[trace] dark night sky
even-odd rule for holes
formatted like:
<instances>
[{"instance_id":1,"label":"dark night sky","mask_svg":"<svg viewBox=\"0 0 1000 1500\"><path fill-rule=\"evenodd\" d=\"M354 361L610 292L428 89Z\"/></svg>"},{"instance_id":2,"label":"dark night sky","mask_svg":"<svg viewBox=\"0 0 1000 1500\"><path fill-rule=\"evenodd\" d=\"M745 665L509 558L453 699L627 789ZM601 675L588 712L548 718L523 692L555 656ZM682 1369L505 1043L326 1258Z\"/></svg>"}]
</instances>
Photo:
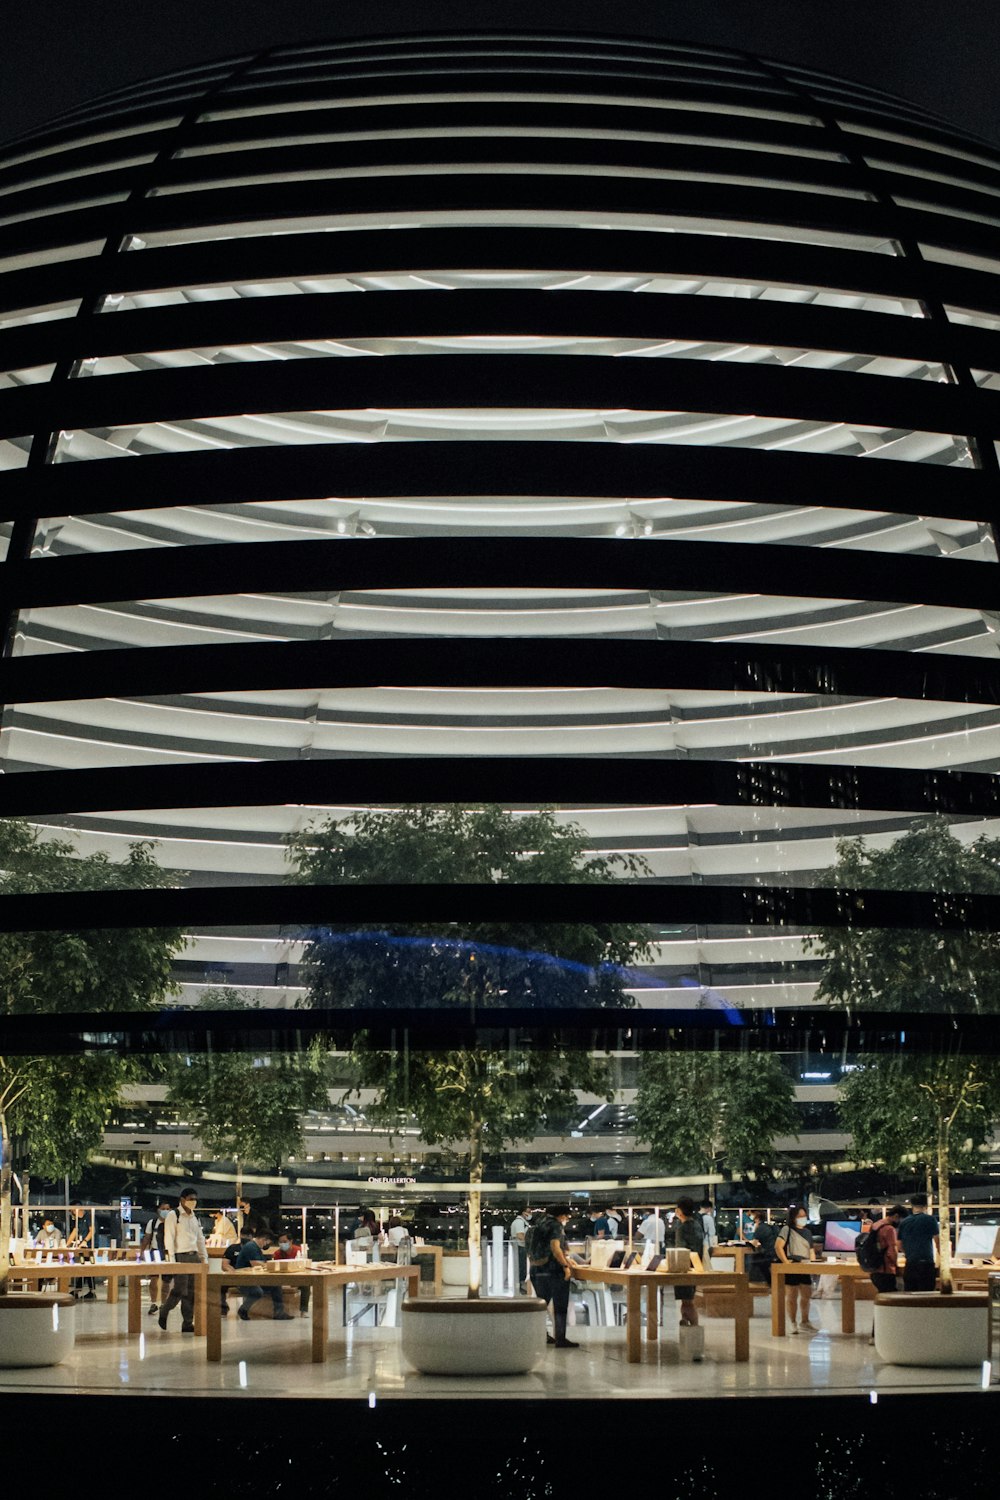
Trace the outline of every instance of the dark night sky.
<instances>
[{"instance_id":1,"label":"dark night sky","mask_svg":"<svg viewBox=\"0 0 1000 1500\"><path fill-rule=\"evenodd\" d=\"M193 63L274 45L323 37L446 29L516 28L591 31L654 36L734 47L852 78L902 95L1000 144L1000 4L995 0L677 0L492 0L433 0L423 5L403 0L115 0L5 0L0 51L0 140L5 140L96 94Z\"/></svg>"}]
</instances>

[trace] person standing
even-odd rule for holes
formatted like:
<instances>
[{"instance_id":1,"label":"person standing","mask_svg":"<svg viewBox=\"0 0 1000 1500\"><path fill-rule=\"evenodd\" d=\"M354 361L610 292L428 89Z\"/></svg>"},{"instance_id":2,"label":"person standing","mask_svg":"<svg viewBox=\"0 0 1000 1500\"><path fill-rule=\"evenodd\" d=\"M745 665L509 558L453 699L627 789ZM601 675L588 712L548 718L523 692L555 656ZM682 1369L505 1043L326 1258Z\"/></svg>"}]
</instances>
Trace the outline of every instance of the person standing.
<instances>
[{"instance_id":1,"label":"person standing","mask_svg":"<svg viewBox=\"0 0 1000 1500\"><path fill-rule=\"evenodd\" d=\"M551 1306L555 1336L546 1335L547 1342L559 1348L574 1349L580 1347L566 1338L570 1283L572 1272L564 1226L570 1217L569 1207L560 1205L550 1208L532 1224L527 1246L531 1280L537 1296Z\"/></svg>"},{"instance_id":2,"label":"person standing","mask_svg":"<svg viewBox=\"0 0 1000 1500\"><path fill-rule=\"evenodd\" d=\"M657 1254L661 1252L665 1243L666 1228L663 1218L651 1210L644 1218L638 1228L638 1233L648 1245L652 1245Z\"/></svg>"},{"instance_id":3,"label":"person standing","mask_svg":"<svg viewBox=\"0 0 1000 1500\"><path fill-rule=\"evenodd\" d=\"M516 1249L518 1268L518 1280L521 1291L526 1292L530 1290L528 1281L527 1264L526 1237L529 1226L530 1209L524 1207L518 1211L510 1225L508 1234Z\"/></svg>"},{"instance_id":4,"label":"person standing","mask_svg":"<svg viewBox=\"0 0 1000 1500\"><path fill-rule=\"evenodd\" d=\"M898 1245L897 1229L905 1213L901 1205L895 1204L887 1206L883 1218L874 1220L870 1233L875 1236L877 1249L876 1253L881 1261L880 1268L870 1271L870 1278L877 1293L892 1292L897 1289Z\"/></svg>"},{"instance_id":5,"label":"person standing","mask_svg":"<svg viewBox=\"0 0 1000 1500\"><path fill-rule=\"evenodd\" d=\"M903 1287L906 1292L934 1292L936 1284L935 1252L940 1253L940 1229L938 1220L929 1213L927 1195L917 1194L910 1198L911 1213L900 1221L896 1233L905 1257L903 1273Z\"/></svg>"},{"instance_id":6,"label":"person standing","mask_svg":"<svg viewBox=\"0 0 1000 1500\"><path fill-rule=\"evenodd\" d=\"M212 1212L213 1226L211 1233L214 1239L223 1247L238 1242L239 1235L232 1221L224 1211L220 1209Z\"/></svg>"},{"instance_id":7,"label":"person standing","mask_svg":"<svg viewBox=\"0 0 1000 1500\"><path fill-rule=\"evenodd\" d=\"M776 1259L775 1242L778 1232L775 1226L767 1222L765 1210L753 1210L753 1228L750 1234L750 1241L754 1252L750 1259L750 1280L770 1284L771 1276L771 1266Z\"/></svg>"},{"instance_id":8,"label":"person standing","mask_svg":"<svg viewBox=\"0 0 1000 1500\"><path fill-rule=\"evenodd\" d=\"M67 1249L74 1252L82 1258L89 1258L93 1247L93 1223L88 1217L82 1205L76 1199L71 1206L71 1222L69 1235L66 1242ZM87 1277L72 1280L70 1288L71 1295L78 1296L81 1288L85 1288L82 1300L96 1300L95 1278Z\"/></svg>"},{"instance_id":9,"label":"person standing","mask_svg":"<svg viewBox=\"0 0 1000 1500\"><path fill-rule=\"evenodd\" d=\"M613 1239L618 1238L622 1217L620 1211L613 1207L606 1210L605 1214L608 1224L608 1238Z\"/></svg>"},{"instance_id":10,"label":"person standing","mask_svg":"<svg viewBox=\"0 0 1000 1500\"><path fill-rule=\"evenodd\" d=\"M718 1244L718 1236L712 1201L706 1198L699 1204L698 1211L701 1218L704 1237L704 1245L701 1257L704 1269L710 1272L713 1268L711 1261L711 1249Z\"/></svg>"},{"instance_id":11,"label":"person standing","mask_svg":"<svg viewBox=\"0 0 1000 1500\"><path fill-rule=\"evenodd\" d=\"M158 1200L156 1214L146 1222L140 1246L142 1252L157 1251L162 1261L166 1259L164 1232L166 1219L171 1210L170 1199L164 1196ZM157 1312L159 1303L163 1301L168 1293L171 1278L152 1274L149 1281L150 1304L147 1312L151 1315Z\"/></svg>"},{"instance_id":12,"label":"person standing","mask_svg":"<svg viewBox=\"0 0 1000 1500\"><path fill-rule=\"evenodd\" d=\"M778 1232L774 1246L777 1259L783 1263L807 1262L815 1258L811 1237L808 1232L808 1218L804 1206L792 1204L788 1211L787 1221ZM786 1312L792 1334L798 1334L800 1330L817 1331L816 1326L808 1319L812 1294L812 1277L804 1274L790 1274L785 1279ZM800 1322L796 1322L796 1302Z\"/></svg>"},{"instance_id":13,"label":"person standing","mask_svg":"<svg viewBox=\"0 0 1000 1500\"><path fill-rule=\"evenodd\" d=\"M63 1249L65 1245L65 1238L62 1231L58 1229L51 1215L46 1213L43 1218L42 1227L34 1236L33 1244L36 1249L50 1250Z\"/></svg>"},{"instance_id":14,"label":"person standing","mask_svg":"<svg viewBox=\"0 0 1000 1500\"><path fill-rule=\"evenodd\" d=\"M197 1191L189 1187L180 1194L178 1210L169 1212L164 1224L164 1246L167 1260L181 1263L201 1261L207 1265L209 1259L202 1226L197 1216ZM161 1330L166 1331L168 1314L180 1302L182 1311L182 1333L194 1333L194 1278L190 1275L174 1275L167 1299L160 1307L158 1323Z\"/></svg>"},{"instance_id":15,"label":"person standing","mask_svg":"<svg viewBox=\"0 0 1000 1500\"><path fill-rule=\"evenodd\" d=\"M705 1240L703 1224L692 1199L685 1197L677 1200L673 1225L675 1247L688 1250L703 1257ZM695 1302L696 1286L676 1286L674 1292L675 1300L679 1302L680 1322L682 1326L693 1327L698 1325L699 1318Z\"/></svg>"}]
</instances>

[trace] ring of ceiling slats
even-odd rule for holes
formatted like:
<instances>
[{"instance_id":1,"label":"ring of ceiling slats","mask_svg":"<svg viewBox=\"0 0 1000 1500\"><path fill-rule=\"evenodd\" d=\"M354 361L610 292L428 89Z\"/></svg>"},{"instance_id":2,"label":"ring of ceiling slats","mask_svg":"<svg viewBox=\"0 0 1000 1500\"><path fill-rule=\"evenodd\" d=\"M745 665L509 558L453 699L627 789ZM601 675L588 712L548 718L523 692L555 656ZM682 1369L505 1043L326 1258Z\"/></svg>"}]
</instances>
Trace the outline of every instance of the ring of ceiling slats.
<instances>
[{"instance_id":1,"label":"ring of ceiling slats","mask_svg":"<svg viewBox=\"0 0 1000 1500\"><path fill-rule=\"evenodd\" d=\"M246 762L331 762L329 806L350 809L336 794L336 762L384 764L382 802L391 803L397 759L519 758L529 806L534 766L552 758L662 762L663 797L609 798L603 781L564 809L589 827L595 848L641 850L661 882L810 884L845 832L889 840L916 814L948 803L948 776L977 773L983 792L953 818L963 838L992 830L1000 727L996 550L1000 424L1000 156L902 100L732 53L625 40L484 33L315 45L212 65L107 96L0 152L0 520L13 542L2 575L11 630L0 765L37 788L36 819L114 853L138 833L161 839L160 858L199 885L282 879L282 839L310 816L300 806L239 807ZM862 772L887 793L847 812L836 788L807 807L671 800L671 764L732 762ZM132 774L190 766L192 781L175 810L137 811ZM838 689L838 660L885 660L884 691ZM898 772L940 778L906 813L889 790ZM232 767L214 806L199 805L198 767ZM85 793L83 771L123 769L122 792ZM638 682L629 666L639 648L661 651L657 680ZM744 653L698 684L698 650ZM831 689L789 691L786 657ZM759 977L771 963L748 937L738 959ZM69 818L65 778L77 773L82 795ZM295 653L308 650L317 676L304 686ZM785 968L788 998L809 993ZM435 556L423 583L410 559ZM297 589L291 558L309 556Z\"/></svg>"}]
</instances>

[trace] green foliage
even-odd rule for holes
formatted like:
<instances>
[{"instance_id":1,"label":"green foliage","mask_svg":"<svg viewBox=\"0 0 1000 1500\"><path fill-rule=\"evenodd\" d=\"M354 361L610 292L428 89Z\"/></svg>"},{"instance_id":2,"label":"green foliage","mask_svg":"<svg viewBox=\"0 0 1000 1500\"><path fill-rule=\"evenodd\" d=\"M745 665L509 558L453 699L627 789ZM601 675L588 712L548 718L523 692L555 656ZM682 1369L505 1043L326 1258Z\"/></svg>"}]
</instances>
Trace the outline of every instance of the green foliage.
<instances>
[{"instance_id":1,"label":"green foliage","mask_svg":"<svg viewBox=\"0 0 1000 1500\"><path fill-rule=\"evenodd\" d=\"M743 1176L752 1172L760 1177L774 1172L776 1139L779 1135L796 1135L798 1124L792 1080L777 1058L767 1053L666 1053L642 1057L635 1107L637 1139L650 1142L651 1163L673 1176L723 1171Z\"/></svg>"},{"instance_id":2,"label":"green foliage","mask_svg":"<svg viewBox=\"0 0 1000 1500\"><path fill-rule=\"evenodd\" d=\"M308 943L303 964L312 1004L327 1006L464 1005L628 1005L624 967L648 954L648 929L636 923L546 922L543 908L537 921L525 923L393 923L390 932L375 924L350 926L332 921ZM423 806L362 813L340 823L330 820L292 839L288 852L297 880L312 884L523 883L600 885L646 873L645 863L634 856L588 856L585 831L577 825L559 823L550 808L517 818L498 806L450 806L442 808ZM330 891L331 919L337 914L337 896Z\"/></svg>"},{"instance_id":3,"label":"green foliage","mask_svg":"<svg viewBox=\"0 0 1000 1500\"><path fill-rule=\"evenodd\" d=\"M599 1059L558 1049L491 1051L462 1048L440 1053L408 1052L405 1056L361 1045L357 1051L360 1087L378 1090L376 1103L366 1111L372 1123L398 1129L413 1115L419 1120L423 1139L428 1145L464 1143L478 1133L484 1154L501 1151L505 1144L532 1138L548 1120L576 1109L578 1088L611 1098L607 1066Z\"/></svg>"},{"instance_id":4,"label":"green foliage","mask_svg":"<svg viewBox=\"0 0 1000 1500\"><path fill-rule=\"evenodd\" d=\"M334 923L309 942L304 964L311 1003L327 1006L426 1004L622 1006L630 1003L624 967L649 954L649 930L641 924L548 922L542 905L537 922L514 924L393 924L391 935L371 926L353 930ZM643 861L628 856L588 856L585 830L559 822L549 808L518 818L497 806L451 806L368 812L341 823L327 822L293 839L289 853L299 881L321 884L364 883L521 883L602 884L646 873ZM352 1049L360 1086L378 1091L371 1118L392 1127L415 1114L428 1143L472 1141L470 1172L486 1150L531 1137L550 1115L561 1114L573 1105L577 1088L611 1097L607 1064L584 1053L552 1049L486 1053L467 1047L441 1053L392 1054L375 1047L361 1034ZM336 914L336 890L330 891L331 916Z\"/></svg>"},{"instance_id":5,"label":"green foliage","mask_svg":"<svg viewBox=\"0 0 1000 1500\"><path fill-rule=\"evenodd\" d=\"M953 1171L974 1167L1000 1113L1000 1068L993 1057L969 1057L956 1050L935 1056L898 1055L871 1058L842 1084L839 1107L858 1159L898 1167L907 1158L937 1170L942 1208L947 1209L949 1176ZM965 929L943 931L914 929L870 930L841 927L822 930L807 947L828 961L816 994L833 1005L857 1010L916 1011L957 1016L1000 1011L1000 933ZM981 838L967 846L957 839L943 817L920 820L885 849L871 849L863 839L841 841L827 882L839 887L941 892L943 901L960 902L963 893L1000 894L1000 840ZM942 1279L948 1281L946 1249L942 1261Z\"/></svg>"},{"instance_id":6,"label":"green foliage","mask_svg":"<svg viewBox=\"0 0 1000 1500\"><path fill-rule=\"evenodd\" d=\"M168 1065L168 1103L181 1111L214 1157L272 1168L284 1156L300 1152L304 1143L302 1117L307 1111L323 1109L328 1104L326 1058L321 1042L315 1041L302 1053L273 1053L263 1050L216 1052L172 1058ZM201 1003L209 1009L254 1009L254 998L239 990L207 989Z\"/></svg>"},{"instance_id":7,"label":"green foliage","mask_svg":"<svg viewBox=\"0 0 1000 1500\"><path fill-rule=\"evenodd\" d=\"M858 1162L883 1165L892 1172L908 1166L937 1166L939 1142L946 1141L951 1171L971 1171L981 1165L981 1148L991 1139L993 1122L1000 1116L1000 1070L994 1057L930 1056L888 1056L873 1058L847 1076L840 1088L839 1106L842 1121L851 1135L853 1151Z\"/></svg>"},{"instance_id":8,"label":"green foliage","mask_svg":"<svg viewBox=\"0 0 1000 1500\"><path fill-rule=\"evenodd\" d=\"M839 926L822 930L804 946L827 961L816 997L839 1007L905 1012L966 1013L1000 1011L1000 932L972 930L866 929ZM938 891L945 897L970 893L1000 894L1000 840L981 839L967 846L954 837L945 819L936 817L920 821L885 849L871 848L862 838L838 841L836 862L827 873L826 883L841 888Z\"/></svg>"},{"instance_id":9,"label":"green foliage","mask_svg":"<svg viewBox=\"0 0 1000 1500\"><path fill-rule=\"evenodd\" d=\"M69 932L0 933L0 1016L149 1010L159 1005L171 991L171 960L184 944L183 934L176 928L140 928L136 929ZM117 1101L122 1084L138 1076L139 1064L110 1050L78 1056L21 1057L12 1054L0 1057L0 1126L26 1156L32 1171L49 1175L77 1175L100 1140L109 1113ZM148 843L132 844L124 861L116 864L102 854L79 856L67 840L46 841L23 819L0 822L0 894L101 889L151 889L165 882Z\"/></svg>"}]
</instances>

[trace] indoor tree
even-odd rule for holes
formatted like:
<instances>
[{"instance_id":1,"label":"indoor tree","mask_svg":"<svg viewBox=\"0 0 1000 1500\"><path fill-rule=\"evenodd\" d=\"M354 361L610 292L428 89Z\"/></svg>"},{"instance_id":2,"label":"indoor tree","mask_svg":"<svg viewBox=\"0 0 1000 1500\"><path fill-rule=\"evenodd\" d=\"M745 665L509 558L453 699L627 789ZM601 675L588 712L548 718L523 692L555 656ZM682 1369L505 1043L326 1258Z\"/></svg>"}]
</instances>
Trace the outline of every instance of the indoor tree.
<instances>
[{"instance_id":1,"label":"indoor tree","mask_svg":"<svg viewBox=\"0 0 1000 1500\"><path fill-rule=\"evenodd\" d=\"M973 1163L1000 1116L1000 1066L995 1058L962 1052L960 1017L1000 1011L1000 932L983 929L856 928L840 926L821 929L805 946L826 961L816 998L849 1010L941 1014L956 1018L955 1038L937 1055L896 1054L870 1057L842 1084L841 1109L859 1158L893 1167L909 1157L936 1170L938 1206L941 1219L941 1281L943 1291L952 1291L949 1222L951 1173ZM933 891L948 896L969 893L1000 894L1000 840L983 838L963 844L941 816L920 820L887 847L873 847L863 838L838 841L836 862L826 874L825 883L841 888Z\"/></svg>"},{"instance_id":2,"label":"indoor tree","mask_svg":"<svg viewBox=\"0 0 1000 1500\"><path fill-rule=\"evenodd\" d=\"M638 923L545 921L543 907L537 920L512 923L400 923L349 927L334 923L310 934L303 962L311 1003L329 1007L464 1006L610 1007L632 1004L626 988L636 979L626 968L649 953L649 930ZM291 841L289 852L297 879L311 883L502 883L600 885L644 875L647 866L635 856L591 854L583 827L562 821L547 807L519 817L496 805L452 805L369 811L311 827ZM360 1089L376 1091L371 1119L393 1128L415 1115L426 1143L450 1145L468 1154L470 1297L479 1295L481 1252L481 1187L486 1156L535 1134L544 1121L573 1108L578 1090L613 1098L608 1063L582 1050L560 1047L490 1049L461 1046L442 1051L390 1052L359 1033L352 1049ZM331 892L331 917L336 913L336 894Z\"/></svg>"},{"instance_id":3,"label":"indoor tree","mask_svg":"<svg viewBox=\"0 0 1000 1500\"><path fill-rule=\"evenodd\" d=\"M635 1103L636 1139L649 1143L651 1164L671 1174L682 1175L725 1173L746 1178L772 1175L775 1165L777 1136L797 1136L798 1121L792 1079L777 1057L767 1053L727 1052L669 1052L642 1056Z\"/></svg>"},{"instance_id":4,"label":"indoor tree","mask_svg":"<svg viewBox=\"0 0 1000 1500\"><path fill-rule=\"evenodd\" d=\"M304 1114L328 1107L327 1058L323 1043L317 1037L302 1052L276 1052L265 1047L226 1051L215 1051L172 1057L168 1066L168 1103L182 1113L213 1158L232 1161L235 1169L235 1192L237 1201L242 1197L244 1167L274 1168L287 1156L300 1152L304 1144ZM201 1006L213 1010L244 1010L257 1008L254 995L236 988L211 987L202 992Z\"/></svg>"},{"instance_id":5,"label":"indoor tree","mask_svg":"<svg viewBox=\"0 0 1000 1500\"><path fill-rule=\"evenodd\" d=\"M177 928L135 928L123 930L0 933L0 1015L8 1017L48 1014L135 1012L156 1008L172 991L171 964L186 939ZM0 1295L6 1291L8 1272L6 1251L11 1227L12 1148L15 1143L33 1170L50 1176L78 1174L101 1141L103 1129L124 1084L138 1077L141 1061L122 1055L116 1043L110 1041L104 1050L93 1047L85 1054L33 1056L7 1050L0 1058L0 1248ZM0 895L96 889L149 889L166 883L148 843L132 843L123 862L113 862L103 854L79 855L70 841L44 839L27 821L10 819L0 822Z\"/></svg>"}]
</instances>

